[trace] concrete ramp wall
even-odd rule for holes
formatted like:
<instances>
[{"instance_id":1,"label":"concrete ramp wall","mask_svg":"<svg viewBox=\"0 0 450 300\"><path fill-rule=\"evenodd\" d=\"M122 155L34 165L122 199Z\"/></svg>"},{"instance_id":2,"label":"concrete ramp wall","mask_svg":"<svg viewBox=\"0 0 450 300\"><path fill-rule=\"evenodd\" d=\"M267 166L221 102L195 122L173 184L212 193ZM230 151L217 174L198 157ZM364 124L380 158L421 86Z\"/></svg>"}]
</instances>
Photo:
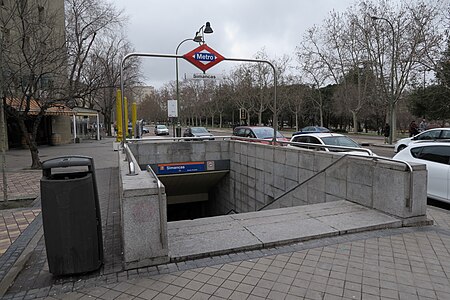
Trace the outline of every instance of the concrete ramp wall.
<instances>
[{"instance_id":1,"label":"concrete ramp wall","mask_svg":"<svg viewBox=\"0 0 450 300\"><path fill-rule=\"evenodd\" d=\"M342 155L325 152L287 147L282 147L236 141L232 141L230 145L230 190L233 197L223 197L218 203L224 205L222 211L233 209L239 212L248 212L258 210L267 205L265 209L271 208L290 207L300 205L321 203L340 200L348 200L395 216L405 220L405 222L414 221L416 217L425 218L426 212L426 169L424 165L412 165L413 173L409 172L405 164L380 159L374 160L363 157L348 157L342 158Z\"/></svg>"},{"instance_id":2,"label":"concrete ramp wall","mask_svg":"<svg viewBox=\"0 0 450 300\"><path fill-rule=\"evenodd\" d=\"M131 152L127 148L125 152L118 150L119 170L119 189L121 214L122 244L124 268L129 269L164 263L169 261L168 251L167 230L166 196L164 187L152 173L136 168L134 174L130 174L130 161L136 166L137 162Z\"/></svg>"}]
</instances>

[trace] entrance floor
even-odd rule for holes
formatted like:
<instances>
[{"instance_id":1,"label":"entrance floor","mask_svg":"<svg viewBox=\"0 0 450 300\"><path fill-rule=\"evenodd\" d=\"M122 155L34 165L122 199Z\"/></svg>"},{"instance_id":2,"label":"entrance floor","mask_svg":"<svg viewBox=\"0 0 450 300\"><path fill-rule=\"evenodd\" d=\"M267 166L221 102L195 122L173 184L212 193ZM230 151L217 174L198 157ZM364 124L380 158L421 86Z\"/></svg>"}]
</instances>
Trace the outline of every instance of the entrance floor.
<instances>
[{"instance_id":1,"label":"entrance floor","mask_svg":"<svg viewBox=\"0 0 450 300\"><path fill-rule=\"evenodd\" d=\"M364 231L391 228L397 228L402 226L402 221L386 214L348 201L336 201L324 203L268 210L263 211L172 222L168 222L169 256L173 262L193 259L236 252L246 251L271 247L314 239Z\"/></svg>"}]
</instances>

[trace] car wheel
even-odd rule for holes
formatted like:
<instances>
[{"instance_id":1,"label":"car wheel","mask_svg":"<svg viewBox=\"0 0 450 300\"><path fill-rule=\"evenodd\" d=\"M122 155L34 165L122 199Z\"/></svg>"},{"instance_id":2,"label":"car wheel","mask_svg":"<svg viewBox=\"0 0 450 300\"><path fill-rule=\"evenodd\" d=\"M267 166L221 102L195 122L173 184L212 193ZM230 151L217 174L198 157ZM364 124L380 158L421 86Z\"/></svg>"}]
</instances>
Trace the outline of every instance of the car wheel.
<instances>
[{"instance_id":1,"label":"car wheel","mask_svg":"<svg viewBox=\"0 0 450 300\"><path fill-rule=\"evenodd\" d=\"M400 145L397 150L397 153L401 151L407 147L406 145Z\"/></svg>"}]
</instances>

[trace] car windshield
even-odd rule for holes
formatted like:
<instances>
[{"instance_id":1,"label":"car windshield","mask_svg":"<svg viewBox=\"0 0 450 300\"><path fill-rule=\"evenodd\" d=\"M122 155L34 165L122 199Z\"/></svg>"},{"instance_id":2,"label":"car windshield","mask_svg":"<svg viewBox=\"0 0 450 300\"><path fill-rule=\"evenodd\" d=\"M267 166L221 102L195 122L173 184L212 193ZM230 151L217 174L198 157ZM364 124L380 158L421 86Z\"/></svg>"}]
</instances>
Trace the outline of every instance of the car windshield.
<instances>
[{"instance_id":1,"label":"car windshield","mask_svg":"<svg viewBox=\"0 0 450 300\"><path fill-rule=\"evenodd\" d=\"M256 138L261 139L266 139L273 138L273 134L274 130L271 128L265 128L262 127L258 128L253 128L253 131L256 136ZM284 138L284 137L281 133L277 132L277 138Z\"/></svg>"},{"instance_id":2,"label":"car windshield","mask_svg":"<svg viewBox=\"0 0 450 300\"><path fill-rule=\"evenodd\" d=\"M339 146L350 147L356 147L360 148L361 146L357 143L351 139L345 136L331 136L329 137L322 137L322 141L323 141L325 145Z\"/></svg>"},{"instance_id":3,"label":"car windshield","mask_svg":"<svg viewBox=\"0 0 450 300\"><path fill-rule=\"evenodd\" d=\"M164 125L157 125L157 129L166 129L168 128Z\"/></svg>"},{"instance_id":4,"label":"car windshield","mask_svg":"<svg viewBox=\"0 0 450 300\"><path fill-rule=\"evenodd\" d=\"M195 127L191 128L192 133L208 133L207 129L203 127Z\"/></svg>"}]
</instances>

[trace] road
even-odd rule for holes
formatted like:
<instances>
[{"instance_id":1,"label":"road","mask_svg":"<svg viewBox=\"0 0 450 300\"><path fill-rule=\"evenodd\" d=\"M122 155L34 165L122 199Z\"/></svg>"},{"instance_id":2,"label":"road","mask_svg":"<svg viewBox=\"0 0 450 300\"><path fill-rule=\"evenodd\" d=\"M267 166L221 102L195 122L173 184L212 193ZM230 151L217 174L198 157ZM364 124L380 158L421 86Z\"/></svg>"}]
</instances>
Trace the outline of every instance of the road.
<instances>
[{"instance_id":1,"label":"road","mask_svg":"<svg viewBox=\"0 0 450 300\"><path fill-rule=\"evenodd\" d=\"M382 136L374 136L356 135L348 134L352 139L361 144L365 147L368 148L378 155L380 156L392 158L395 154L393 148L387 147L389 146L384 146L384 140ZM218 136L228 136L232 134L232 128L223 128L221 129L211 129L210 131L213 135ZM151 133L145 134L144 133L144 137L150 137L155 136L152 127L147 127ZM292 133L290 132L282 132L286 137L290 137ZM169 136L160 136L163 137L172 137L173 133L172 130L169 130ZM373 145L381 145L380 147ZM182 133L185 128L182 128ZM370 146L365 146L367 144Z\"/></svg>"},{"instance_id":2,"label":"road","mask_svg":"<svg viewBox=\"0 0 450 300\"><path fill-rule=\"evenodd\" d=\"M395 154L393 146L387 145L384 144L384 138L381 136L374 136L360 135L348 134L351 138L365 147L371 150L379 156L387 157L392 158ZM439 207L450 211L450 203L446 203L429 199L428 200L428 204L430 205ZM215 129L209 131L216 136L228 136L232 134L232 130L227 128L228 129ZM155 136L151 127L149 134L145 134L144 137L153 137ZM292 133L288 132L283 132L286 137L290 137ZM172 131L171 129L169 137L173 136L172 135ZM161 137L167 137L166 135Z\"/></svg>"}]
</instances>

